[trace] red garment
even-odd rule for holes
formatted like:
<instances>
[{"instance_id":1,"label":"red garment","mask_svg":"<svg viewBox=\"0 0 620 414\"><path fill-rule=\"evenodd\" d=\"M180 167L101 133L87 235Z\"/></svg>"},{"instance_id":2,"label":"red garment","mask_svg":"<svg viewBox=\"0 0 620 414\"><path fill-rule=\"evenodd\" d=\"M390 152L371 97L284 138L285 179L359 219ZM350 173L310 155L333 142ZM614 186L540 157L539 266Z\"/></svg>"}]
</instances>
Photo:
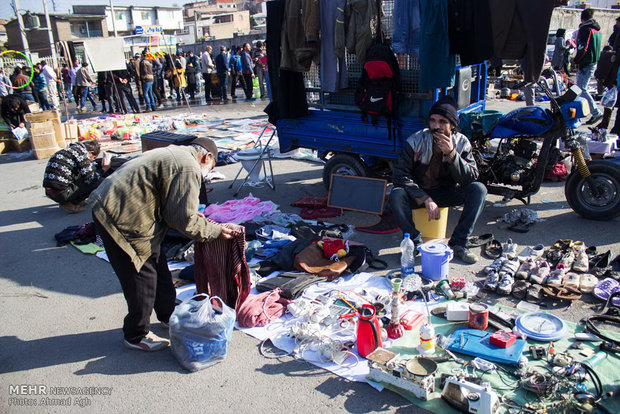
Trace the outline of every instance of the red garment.
<instances>
[{"instance_id":1,"label":"red garment","mask_svg":"<svg viewBox=\"0 0 620 414\"><path fill-rule=\"evenodd\" d=\"M279 288L274 290L255 295L250 295L238 310L237 321L240 327L248 327L265 326L274 320L278 319L286 313L287 306L293 301L280 297L281 290Z\"/></svg>"},{"instance_id":2,"label":"red garment","mask_svg":"<svg viewBox=\"0 0 620 414\"><path fill-rule=\"evenodd\" d=\"M195 266L194 275L197 293L206 293L212 296L218 296L230 307L238 310L249 294L251 284L249 268L245 258L245 228L234 224L228 223L221 225L239 233L232 240L218 239L208 243L195 242Z\"/></svg>"}]
</instances>

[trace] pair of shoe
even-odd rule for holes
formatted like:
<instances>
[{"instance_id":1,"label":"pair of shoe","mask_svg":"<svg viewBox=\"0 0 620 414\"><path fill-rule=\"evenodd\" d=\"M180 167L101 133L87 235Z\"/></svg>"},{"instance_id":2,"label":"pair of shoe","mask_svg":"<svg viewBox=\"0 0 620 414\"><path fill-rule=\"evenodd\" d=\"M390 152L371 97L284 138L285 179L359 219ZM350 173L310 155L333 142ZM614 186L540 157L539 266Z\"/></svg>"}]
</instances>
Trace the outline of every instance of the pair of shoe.
<instances>
[{"instance_id":1,"label":"pair of shoe","mask_svg":"<svg viewBox=\"0 0 620 414\"><path fill-rule=\"evenodd\" d=\"M546 283L547 278L550 273L551 267L548 262L544 260L540 262L537 262L535 268L531 269L529 279L531 283L542 284Z\"/></svg>"},{"instance_id":2,"label":"pair of shoe","mask_svg":"<svg viewBox=\"0 0 620 414\"><path fill-rule=\"evenodd\" d=\"M573 249L574 255L574 260L572 264L572 269L577 272L586 273L589 271L589 258L587 253L587 249L584 243L580 241L574 243Z\"/></svg>"},{"instance_id":3,"label":"pair of shoe","mask_svg":"<svg viewBox=\"0 0 620 414\"><path fill-rule=\"evenodd\" d=\"M509 238L503 246L503 254L509 259L515 259L517 256L517 252L518 244L513 242L512 239Z\"/></svg>"},{"instance_id":4,"label":"pair of shoe","mask_svg":"<svg viewBox=\"0 0 620 414\"><path fill-rule=\"evenodd\" d=\"M124 339L125 346L130 349L151 352L162 350L167 348L170 344L169 340L160 337L156 335L152 332L149 332L146 336L141 339L139 343L131 343Z\"/></svg>"}]
</instances>

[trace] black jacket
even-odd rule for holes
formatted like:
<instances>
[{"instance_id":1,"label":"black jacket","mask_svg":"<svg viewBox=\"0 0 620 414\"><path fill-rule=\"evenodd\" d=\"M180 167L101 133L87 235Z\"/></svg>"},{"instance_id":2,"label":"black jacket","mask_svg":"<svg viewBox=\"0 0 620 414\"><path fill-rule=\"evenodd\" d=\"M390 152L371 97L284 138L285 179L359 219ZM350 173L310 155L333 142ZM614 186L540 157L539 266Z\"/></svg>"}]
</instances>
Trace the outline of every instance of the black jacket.
<instances>
[{"instance_id":1,"label":"black jacket","mask_svg":"<svg viewBox=\"0 0 620 414\"><path fill-rule=\"evenodd\" d=\"M18 94L13 94L3 98L1 106L1 116L10 127L13 128L17 127L21 123L25 123L25 114L31 112L25 99ZM17 110L13 109L17 106Z\"/></svg>"},{"instance_id":2,"label":"black jacket","mask_svg":"<svg viewBox=\"0 0 620 414\"><path fill-rule=\"evenodd\" d=\"M428 128L410 136L405 143L393 168L392 179L395 187L403 187L409 196L421 203L429 197L424 190L417 184L424 176L432 156L433 136ZM478 171L476 163L473 157L471 144L465 135L457 132L452 135L454 146L457 154L451 162L443 162L440 171L440 179L445 187L468 184L476 180L478 176Z\"/></svg>"}]
</instances>

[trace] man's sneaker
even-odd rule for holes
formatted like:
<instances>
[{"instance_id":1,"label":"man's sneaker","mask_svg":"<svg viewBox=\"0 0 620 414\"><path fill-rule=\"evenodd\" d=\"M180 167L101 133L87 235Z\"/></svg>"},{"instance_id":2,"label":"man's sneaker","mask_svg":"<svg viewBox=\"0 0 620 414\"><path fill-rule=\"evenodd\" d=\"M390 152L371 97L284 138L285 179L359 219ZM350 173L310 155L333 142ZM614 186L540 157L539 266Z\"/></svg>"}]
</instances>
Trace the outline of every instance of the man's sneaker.
<instances>
[{"instance_id":1,"label":"man's sneaker","mask_svg":"<svg viewBox=\"0 0 620 414\"><path fill-rule=\"evenodd\" d=\"M516 278L524 280L528 280L532 271L537 267L537 265L535 261L534 261L532 257L527 257L523 262L516 273Z\"/></svg>"},{"instance_id":2,"label":"man's sneaker","mask_svg":"<svg viewBox=\"0 0 620 414\"><path fill-rule=\"evenodd\" d=\"M512 292L513 284L514 286L514 281L513 277L507 274L503 275L497 287L497 293L501 295L508 295Z\"/></svg>"},{"instance_id":3,"label":"man's sneaker","mask_svg":"<svg viewBox=\"0 0 620 414\"><path fill-rule=\"evenodd\" d=\"M589 272L589 260L588 256L586 252L586 248L583 242L576 242L573 248L575 254L575 258L572 267L574 271L585 273Z\"/></svg>"},{"instance_id":4,"label":"man's sneaker","mask_svg":"<svg viewBox=\"0 0 620 414\"><path fill-rule=\"evenodd\" d=\"M517 252L518 244L513 242L512 239L509 238L505 244L504 243L503 249L504 255L510 259L514 259L517 255Z\"/></svg>"},{"instance_id":5,"label":"man's sneaker","mask_svg":"<svg viewBox=\"0 0 620 414\"><path fill-rule=\"evenodd\" d=\"M508 259L507 258L502 256L496 259L492 262L492 264L486 266L483 270L485 273L498 272L502 266L504 262L508 261Z\"/></svg>"},{"instance_id":6,"label":"man's sneaker","mask_svg":"<svg viewBox=\"0 0 620 414\"><path fill-rule=\"evenodd\" d=\"M136 344L133 344L124 339L125 346L130 349L140 350L150 352L157 351L165 349L169 346L169 341L156 335L152 332L149 332L141 341Z\"/></svg>"},{"instance_id":7,"label":"man's sneaker","mask_svg":"<svg viewBox=\"0 0 620 414\"><path fill-rule=\"evenodd\" d=\"M477 262L478 261L478 257L467 248L462 246L456 245L455 245L451 247L454 251L454 255L462 261L469 264L473 264Z\"/></svg>"},{"instance_id":8,"label":"man's sneaker","mask_svg":"<svg viewBox=\"0 0 620 414\"><path fill-rule=\"evenodd\" d=\"M488 291L495 291L497 288L499 280L499 276L498 275L495 271L490 271L492 272L489 272L484 283L484 289Z\"/></svg>"}]
</instances>

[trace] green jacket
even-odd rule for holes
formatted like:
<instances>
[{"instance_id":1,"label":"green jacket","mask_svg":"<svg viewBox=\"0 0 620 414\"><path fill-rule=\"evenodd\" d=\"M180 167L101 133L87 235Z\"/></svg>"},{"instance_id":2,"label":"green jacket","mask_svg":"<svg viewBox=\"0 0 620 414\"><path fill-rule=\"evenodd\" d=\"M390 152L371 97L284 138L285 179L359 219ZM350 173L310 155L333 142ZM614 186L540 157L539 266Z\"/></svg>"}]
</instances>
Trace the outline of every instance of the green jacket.
<instances>
[{"instance_id":1,"label":"green jacket","mask_svg":"<svg viewBox=\"0 0 620 414\"><path fill-rule=\"evenodd\" d=\"M594 19L590 19L581 24L579 30L577 38L577 49L575 57L575 63L581 68L597 63L599 59L601 50L602 35L598 24Z\"/></svg>"},{"instance_id":2,"label":"green jacket","mask_svg":"<svg viewBox=\"0 0 620 414\"><path fill-rule=\"evenodd\" d=\"M200 166L196 158L196 151L191 147L170 146L165 148L151 150L121 166L117 171L104 180L101 184L90 196L94 216L112 237L117 244L129 255L137 271L160 245L169 228L176 230L193 240L207 242L216 239L221 234L221 227L208 221L197 213L199 201L199 192L202 178Z\"/></svg>"}]
</instances>

